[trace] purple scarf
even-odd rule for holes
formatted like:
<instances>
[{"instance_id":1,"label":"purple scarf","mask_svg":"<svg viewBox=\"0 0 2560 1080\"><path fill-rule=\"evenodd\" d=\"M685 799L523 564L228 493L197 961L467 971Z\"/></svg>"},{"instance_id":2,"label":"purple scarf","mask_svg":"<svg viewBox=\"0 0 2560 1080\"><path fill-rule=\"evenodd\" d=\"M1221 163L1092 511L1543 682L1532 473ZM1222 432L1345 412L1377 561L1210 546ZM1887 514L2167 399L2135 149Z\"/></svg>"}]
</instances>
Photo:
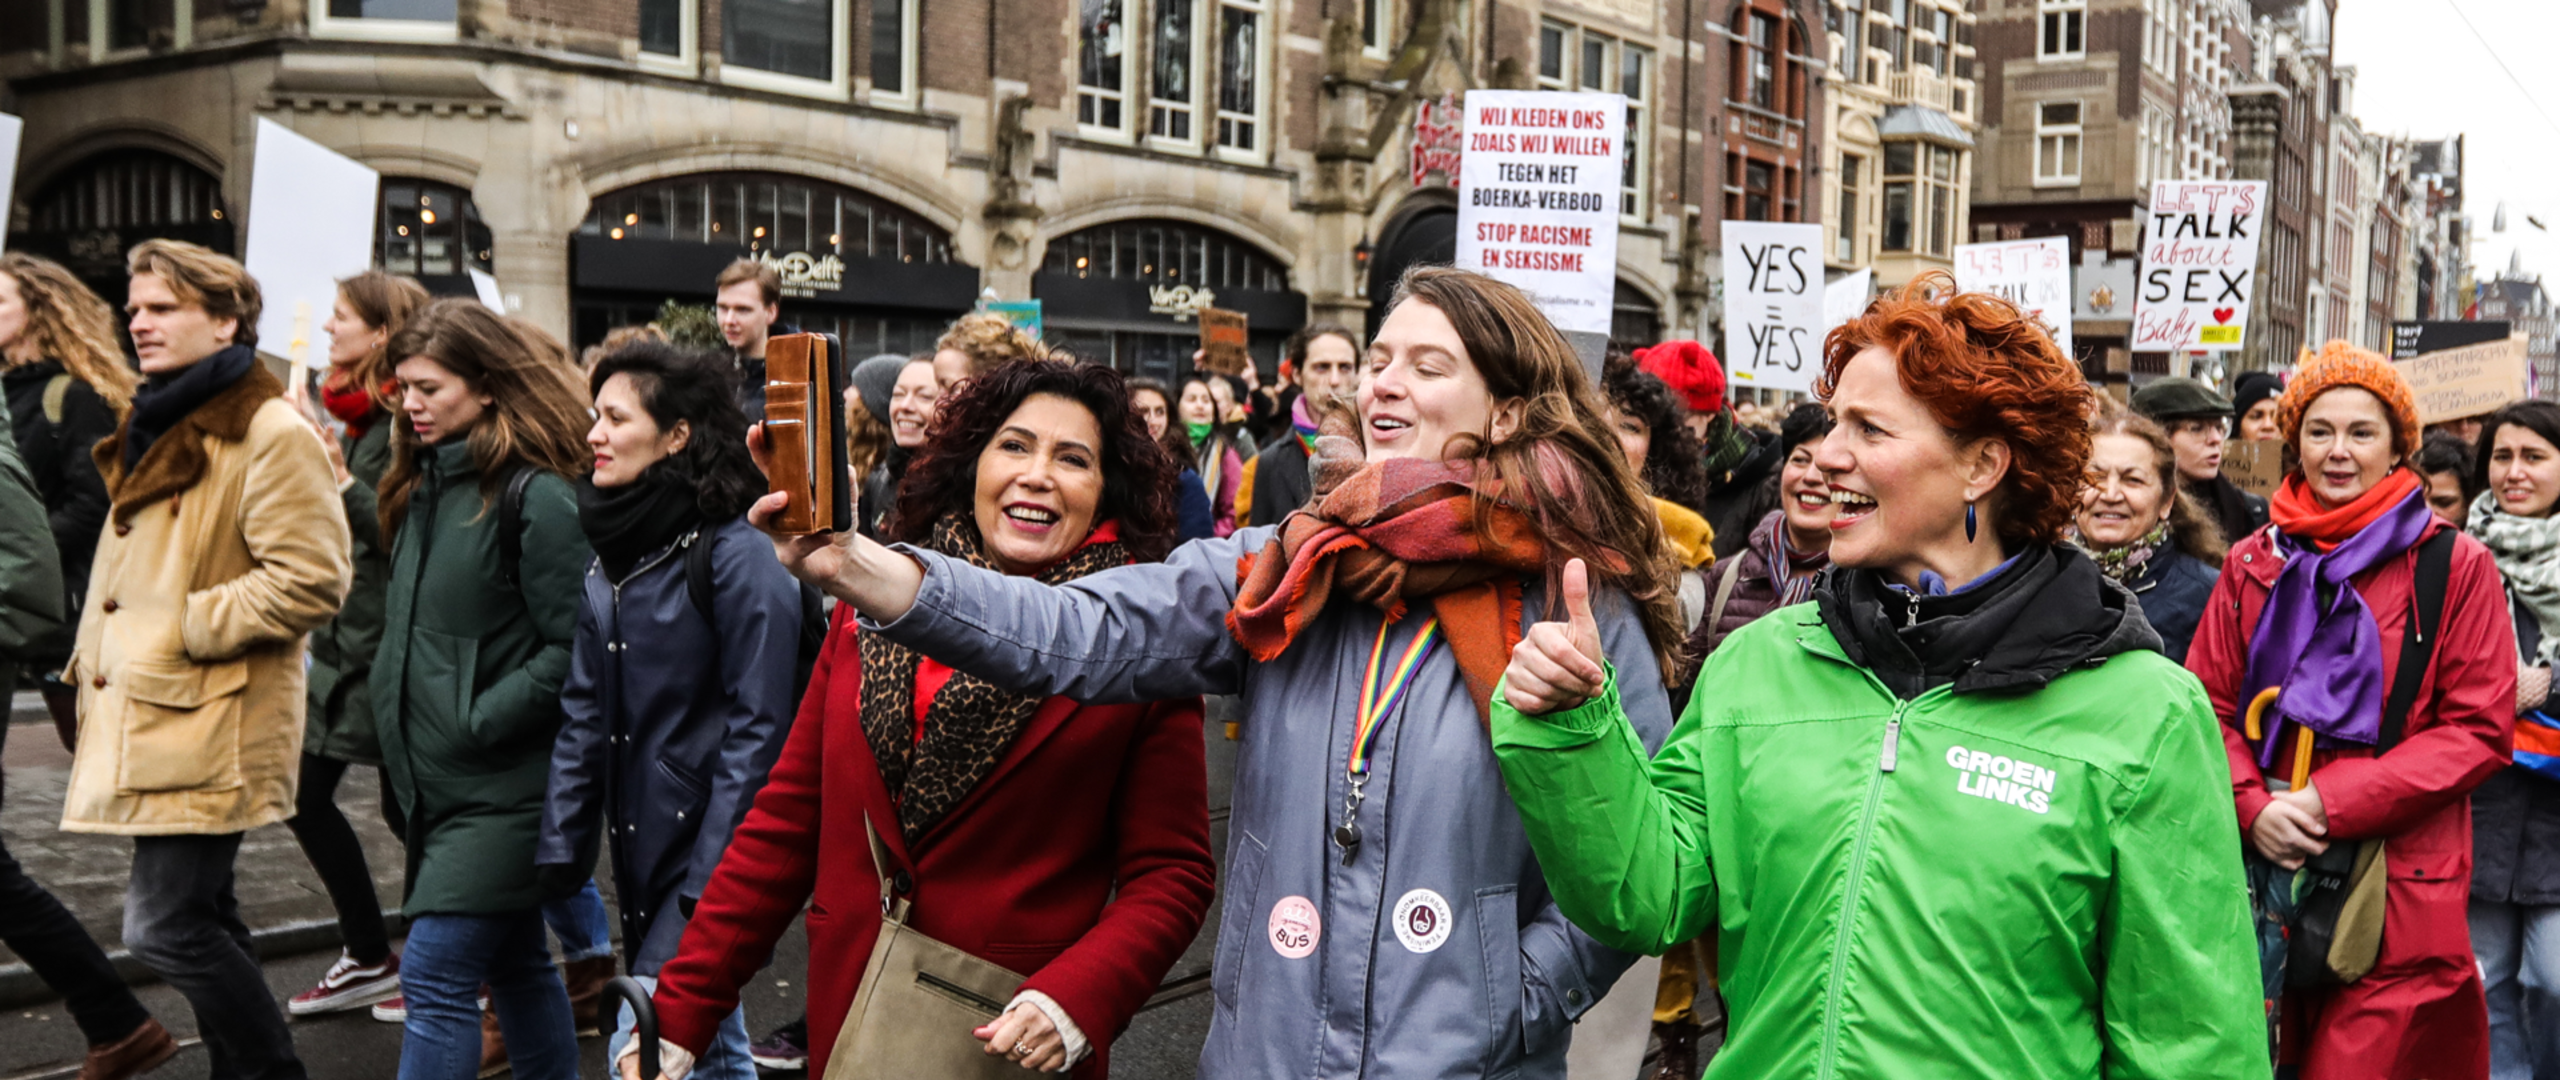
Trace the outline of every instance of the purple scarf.
<instances>
[{"instance_id":1,"label":"purple scarf","mask_svg":"<svg viewBox=\"0 0 2560 1080\"><path fill-rule=\"evenodd\" d=\"M2311 727L2331 746L2344 743L2372 746L2379 741L2384 679L2378 624L2350 579L2385 560L2400 555L2419 541L2433 517L2420 490L2326 554L2303 546L2279 530L2273 536L2276 553L2284 562L2247 649L2247 677L2240 700L2242 709L2268 686L2282 687L2282 694L2269 713L2259 757L2261 767L2272 767L2286 721ZM2324 588L2332 597L2325 611L2318 601Z\"/></svg>"}]
</instances>

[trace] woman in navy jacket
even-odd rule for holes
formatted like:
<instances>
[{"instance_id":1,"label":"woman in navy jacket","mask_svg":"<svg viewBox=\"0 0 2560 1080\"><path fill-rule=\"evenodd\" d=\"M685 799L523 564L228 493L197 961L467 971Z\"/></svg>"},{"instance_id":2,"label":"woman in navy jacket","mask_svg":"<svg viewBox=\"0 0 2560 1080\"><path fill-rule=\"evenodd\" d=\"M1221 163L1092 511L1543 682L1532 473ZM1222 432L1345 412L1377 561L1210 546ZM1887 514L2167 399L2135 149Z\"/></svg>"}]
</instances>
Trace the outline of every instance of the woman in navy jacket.
<instances>
[{"instance_id":1,"label":"woman in navy jacket","mask_svg":"<svg viewBox=\"0 0 2560 1080\"><path fill-rule=\"evenodd\" d=\"M674 953L688 915L783 745L796 699L802 592L742 514L765 487L744 446L745 420L732 400L727 373L712 358L660 342L640 342L603 358L590 376L597 419L587 438L595 453L594 473L579 490L580 521L594 550L562 703L566 719L555 744L538 860L547 886L564 893L585 882L601 838L611 841L626 959L633 973L650 978ZM703 1076L754 1079L743 1016L732 1012L700 1067Z\"/></svg>"}]
</instances>

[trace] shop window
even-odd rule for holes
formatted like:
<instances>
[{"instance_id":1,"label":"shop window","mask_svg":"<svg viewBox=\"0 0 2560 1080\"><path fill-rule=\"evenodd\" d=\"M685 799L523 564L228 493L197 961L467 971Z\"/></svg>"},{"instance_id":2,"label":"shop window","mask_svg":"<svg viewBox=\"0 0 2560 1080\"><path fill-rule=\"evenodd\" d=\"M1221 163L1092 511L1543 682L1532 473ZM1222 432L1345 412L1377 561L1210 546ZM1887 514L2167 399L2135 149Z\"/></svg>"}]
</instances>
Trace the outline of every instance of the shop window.
<instances>
[{"instance_id":1,"label":"shop window","mask_svg":"<svg viewBox=\"0 0 2560 1080\"><path fill-rule=\"evenodd\" d=\"M1121 0L1081 0L1079 14L1077 122L1084 127L1115 132L1125 132L1125 82L1128 42Z\"/></svg>"},{"instance_id":2,"label":"shop window","mask_svg":"<svg viewBox=\"0 0 2560 1080\"><path fill-rule=\"evenodd\" d=\"M2085 56L2086 0L2039 0L2039 56L2048 59L2076 59Z\"/></svg>"},{"instance_id":3,"label":"shop window","mask_svg":"<svg viewBox=\"0 0 2560 1080\"><path fill-rule=\"evenodd\" d=\"M1202 46L1197 27L1198 0L1157 0L1152 42L1148 133L1152 138L1196 143L1195 111L1197 96L1195 73L1199 69Z\"/></svg>"},{"instance_id":4,"label":"shop window","mask_svg":"<svg viewBox=\"0 0 2560 1080\"><path fill-rule=\"evenodd\" d=\"M765 173L719 173L693 175L626 188L597 198L579 233L613 239L671 240L739 245L754 253L827 255L927 263L952 263L949 233L914 212L854 189L801 178Z\"/></svg>"},{"instance_id":5,"label":"shop window","mask_svg":"<svg viewBox=\"0 0 2560 1080\"><path fill-rule=\"evenodd\" d=\"M467 273L472 270L494 274L491 230L484 223L468 191L457 186L429 181L386 178L380 188L375 263L381 269L418 278L440 294L472 295Z\"/></svg>"},{"instance_id":6,"label":"shop window","mask_svg":"<svg viewBox=\"0 0 2560 1080\"><path fill-rule=\"evenodd\" d=\"M1250 4L1229 0L1221 4L1218 55L1217 145L1222 148L1258 156L1263 150L1261 114L1266 63L1263 2L1256 0Z\"/></svg>"},{"instance_id":7,"label":"shop window","mask_svg":"<svg viewBox=\"0 0 2560 1080\"><path fill-rule=\"evenodd\" d=\"M1218 231L1182 222L1159 220L1132 220L1097 226L1051 240L1047 248L1042 271L1082 279L1117 280L1168 286L1184 285L1215 290L1236 289L1277 292L1287 290L1287 272L1278 261L1248 243Z\"/></svg>"},{"instance_id":8,"label":"shop window","mask_svg":"<svg viewBox=\"0 0 2560 1080\"><path fill-rule=\"evenodd\" d=\"M723 0L721 41L724 66L822 83L835 83L839 76L844 0Z\"/></svg>"},{"instance_id":9,"label":"shop window","mask_svg":"<svg viewBox=\"0 0 2560 1080\"><path fill-rule=\"evenodd\" d=\"M2041 186L2075 186L2080 182L2082 147L2082 105L2077 102L2046 102L2038 105L2036 185Z\"/></svg>"},{"instance_id":10,"label":"shop window","mask_svg":"<svg viewBox=\"0 0 2560 1080\"><path fill-rule=\"evenodd\" d=\"M914 95L917 89L913 58L917 55L920 0L870 0L869 75L873 97L908 98Z\"/></svg>"}]
</instances>

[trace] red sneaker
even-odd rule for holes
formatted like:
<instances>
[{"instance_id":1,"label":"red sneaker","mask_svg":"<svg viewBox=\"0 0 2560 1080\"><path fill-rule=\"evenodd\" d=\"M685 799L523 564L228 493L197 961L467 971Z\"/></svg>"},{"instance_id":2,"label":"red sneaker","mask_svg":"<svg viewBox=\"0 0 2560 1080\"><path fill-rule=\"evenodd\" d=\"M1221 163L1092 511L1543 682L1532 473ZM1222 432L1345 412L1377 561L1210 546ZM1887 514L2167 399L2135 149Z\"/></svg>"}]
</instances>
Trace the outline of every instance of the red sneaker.
<instances>
[{"instance_id":1,"label":"red sneaker","mask_svg":"<svg viewBox=\"0 0 2560 1080\"><path fill-rule=\"evenodd\" d=\"M395 953L376 965L362 965L342 951L341 956L325 973L316 986L293 997L288 1004L289 1013L297 1017L351 1009L396 997L399 991L399 958Z\"/></svg>"}]
</instances>

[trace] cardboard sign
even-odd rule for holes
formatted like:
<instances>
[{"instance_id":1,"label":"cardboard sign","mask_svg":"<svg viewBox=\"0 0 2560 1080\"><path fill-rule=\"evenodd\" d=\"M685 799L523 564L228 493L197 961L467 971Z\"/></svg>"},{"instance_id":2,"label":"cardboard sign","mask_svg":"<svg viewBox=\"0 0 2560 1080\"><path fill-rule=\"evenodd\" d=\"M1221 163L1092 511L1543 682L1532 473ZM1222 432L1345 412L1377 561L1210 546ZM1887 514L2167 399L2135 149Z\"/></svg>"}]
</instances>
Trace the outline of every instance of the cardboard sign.
<instances>
[{"instance_id":1,"label":"cardboard sign","mask_svg":"<svg viewBox=\"0 0 2560 1080\"><path fill-rule=\"evenodd\" d=\"M0 250L6 250L7 231L11 215L13 182L16 173L23 127L23 121L16 116L0 112Z\"/></svg>"},{"instance_id":2,"label":"cardboard sign","mask_svg":"<svg viewBox=\"0 0 2560 1080\"><path fill-rule=\"evenodd\" d=\"M1614 311L1625 100L1618 94L1474 90L1465 94L1464 149L1460 164L1458 236L1453 264L1518 286L1559 330L1606 336Z\"/></svg>"},{"instance_id":3,"label":"cardboard sign","mask_svg":"<svg viewBox=\"0 0 2560 1080\"><path fill-rule=\"evenodd\" d=\"M2393 362L2415 393L2421 424L2430 424L2483 415L2526 396L2526 340L2519 337L2427 353Z\"/></svg>"},{"instance_id":4,"label":"cardboard sign","mask_svg":"<svg viewBox=\"0 0 2560 1080\"><path fill-rule=\"evenodd\" d=\"M2072 355L2072 282L2068 240L2059 236L2034 239L1959 245L1954 248L1954 276L1961 290L1993 293L2008 300L2028 316L2041 320L2057 346L2067 356Z\"/></svg>"},{"instance_id":5,"label":"cardboard sign","mask_svg":"<svg viewBox=\"0 0 2560 1080\"><path fill-rule=\"evenodd\" d=\"M259 118L257 124L244 266L261 287L265 304L257 330L261 350L285 358L295 370L294 387L302 385L309 371L325 362L327 346L320 328L328 319L336 298L336 280L371 268L377 220L378 174L269 119Z\"/></svg>"},{"instance_id":6,"label":"cardboard sign","mask_svg":"<svg viewBox=\"0 0 2560 1080\"><path fill-rule=\"evenodd\" d=\"M2262 497L2269 497L2284 476L2283 443L2277 440L2233 440L2225 443L2221 467L2221 474L2247 493Z\"/></svg>"},{"instance_id":7,"label":"cardboard sign","mask_svg":"<svg viewBox=\"0 0 2560 1080\"><path fill-rule=\"evenodd\" d=\"M2247 180L2164 180L2156 182L2145 218L2143 251L2129 348L2136 351L2236 351L2241 349L2254 290L2259 239L2268 216L2267 183Z\"/></svg>"},{"instance_id":8,"label":"cardboard sign","mask_svg":"<svg viewBox=\"0 0 2560 1080\"><path fill-rule=\"evenodd\" d=\"M1203 355L1200 366L1207 370L1224 375L1241 375L1250 361L1247 351L1248 335L1247 316L1242 312L1213 308L1202 308L1197 311L1200 344Z\"/></svg>"},{"instance_id":9,"label":"cardboard sign","mask_svg":"<svg viewBox=\"0 0 2560 1080\"><path fill-rule=\"evenodd\" d=\"M1818 224L1727 221L1720 224L1724 286L1725 365L1729 376L1744 385L1809 392L1821 368L1823 338L1827 330L1827 290L1823 282L1822 227Z\"/></svg>"}]
</instances>

